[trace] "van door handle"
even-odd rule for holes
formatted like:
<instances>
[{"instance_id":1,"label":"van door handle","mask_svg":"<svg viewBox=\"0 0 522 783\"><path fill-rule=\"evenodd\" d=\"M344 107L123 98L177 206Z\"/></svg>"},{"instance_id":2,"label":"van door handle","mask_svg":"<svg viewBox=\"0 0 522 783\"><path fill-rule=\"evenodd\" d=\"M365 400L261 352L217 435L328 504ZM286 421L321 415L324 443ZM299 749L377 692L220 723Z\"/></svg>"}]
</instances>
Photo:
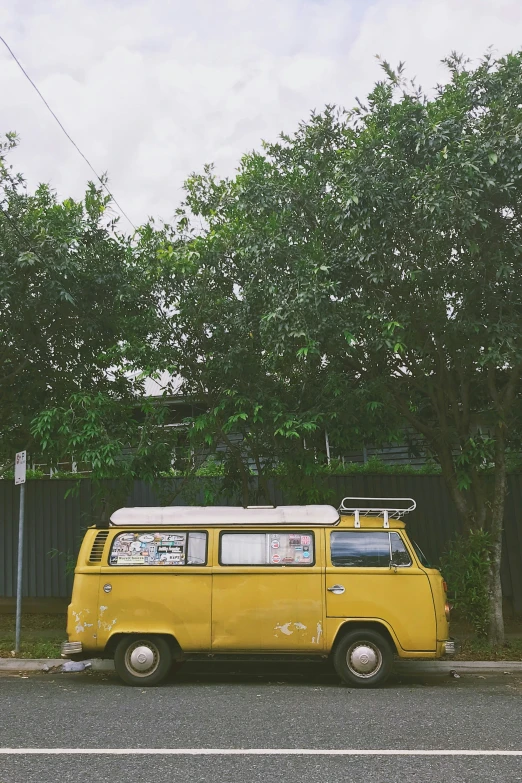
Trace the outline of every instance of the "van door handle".
<instances>
[{"instance_id":1,"label":"van door handle","mask_svg":"<svg viewBox=\"0 0 522 783\"><path fill-rule=\"evenodd\" d=\"M335 594L342 594L346 591L345 590L344 586L337 584L327 588L327 590Z\"/></svg>"}]
</instances>

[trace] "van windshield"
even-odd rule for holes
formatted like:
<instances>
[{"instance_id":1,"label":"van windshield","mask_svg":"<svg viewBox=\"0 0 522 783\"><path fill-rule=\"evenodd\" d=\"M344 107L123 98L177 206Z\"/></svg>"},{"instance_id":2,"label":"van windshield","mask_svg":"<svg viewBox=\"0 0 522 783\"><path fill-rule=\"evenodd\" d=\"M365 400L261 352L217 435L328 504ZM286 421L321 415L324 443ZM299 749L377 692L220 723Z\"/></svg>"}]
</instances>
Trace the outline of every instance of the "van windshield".
<instances>
[{"instance_id":1,"label":"van windshield","mask_svg":"<svg viewBox=\"0 0 522 783\"><path fill-rule=\"evenodd\" d=\"M412 545L419 560L424 567L429 568L433 567L426 557L423 552L418 545L413 539L410 539Z\"/></svg>"}]
</instances>

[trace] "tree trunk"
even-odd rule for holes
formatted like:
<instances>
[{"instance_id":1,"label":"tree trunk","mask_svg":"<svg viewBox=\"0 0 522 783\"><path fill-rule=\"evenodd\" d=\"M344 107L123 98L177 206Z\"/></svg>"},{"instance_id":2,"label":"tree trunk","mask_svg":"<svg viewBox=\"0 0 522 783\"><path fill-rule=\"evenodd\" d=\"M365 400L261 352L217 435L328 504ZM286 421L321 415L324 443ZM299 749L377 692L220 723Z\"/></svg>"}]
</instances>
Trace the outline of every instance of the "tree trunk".
<instances>
[{"instance_id":1,"label":"tree trunk","mask_svg":"<svg viewBox=\"0 0 522 783\"><path fill-rule=\"evenodd\" d=\"M502 644L504 640L504 627L502 605L502 594L500 574L502 547L502 536L504 511L507 488L507 476L505 454L505 444L504 423L500 422L496 427L495 436L495 478L489 530L491 542L488 594L489 598L489 620L488 639L491 644Z\"/></svg>"},{"instance_id":2,"label":"tree trunk","mask_svg":"<svg viewBox=\"0 0 522 783\"><path fill-rule=\"evenodd\" d=\"M475 521L473 512L470 506L470 498L469 493L459 489L457 479L453 455L450 447L446 444L436 444L433 449L441 467L442 475L444 479L450 495L454 503L466 533L475 528Z\"/></svg>"},{"instance_id":3,"label":"tree trunk","mask_svg":"<svg viewBox=\"0 0 522 783\"><path fill-rule=\"evenodd\" d=\"M502 592L500 574L501 550L501 530L500 532L500 540L491 546L489 577L488 593L489 601L489 615L488 638L489 643L493 645L504 644L504 627L502 603Z\"/></svg>"},{"instance_id":4,"label":"tree trunk","mask_svg":"<svg viewBox=\"0 0 522 783\"><path fill-rule=\"evenodd\" d=\"M222 429L219 430L223 439L228 446L235 459L241 480L242 505L246 508L250 502L250 490L249 473L243 461L243 456L241 447L231 441L226 432Z\"/></svg>"},{"instance_id":5,"label":"tree trunk","mask_svg":"<svg viewBox=\"0 0 522 783\"><path fill-rule=\"evenodd\" d=\"M241 475L242 489L243 505L246 509L250 502L250 490L248 477L241 460Z\"/></svg>"},{"instance_id":6,"label":"tree trunk","mask_svg":"<svg viewBox=\"0 0 522 783\"><path fill-rule=\"evenodd\" d=\"M266 477L262 468L261 463L257 449L251 446L251 452L254 458L256 466L258 477L258 483L261 488L265 498L265 503L272 504L272 500L270 494L268 483Z\"/></svg>"},{"instance_id":7,"label":"tree trunk","mask_svg":"<svg viewBox=\"0 0 522 783\"><path fill-rule=\"evenodd\" d=\"M235 451L236 462L241 476L242 498L242 505L246 508L250 502L250 490L249 475L246 467L243 461L243 456L239 447Z\"/></svg>"}]
</instances>

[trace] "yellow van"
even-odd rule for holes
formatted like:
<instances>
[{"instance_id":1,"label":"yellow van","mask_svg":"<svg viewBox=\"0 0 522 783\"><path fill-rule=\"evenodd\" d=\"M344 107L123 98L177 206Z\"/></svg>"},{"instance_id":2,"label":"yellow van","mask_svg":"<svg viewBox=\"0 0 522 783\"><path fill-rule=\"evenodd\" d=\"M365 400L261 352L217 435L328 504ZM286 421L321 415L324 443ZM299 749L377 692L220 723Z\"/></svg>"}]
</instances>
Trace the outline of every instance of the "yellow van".
<instances>
[{"instance_id":1,"label":"yellow van","mask_svg":"<svg viewBox=\"0 0 522 783\"><path fill-rule=\"evenodd\" d=\"M345 498L339 510L331 506L122 508L113 514L108 528L88 528L79 553L67 626L68 641L62 645L62 657L113 657L117 673L125 682L141 686L158 684L168 673L173 662L201 658L218 659L231 654L331 658L340 678L351 685L373 687L384 683L390 672L394 658L436 658L455 651L449 636L446 586L438 569L430 567L419 548L408 537L401 516L416 507L412 499L389 500Z\"/></svg>"}]
</instances>

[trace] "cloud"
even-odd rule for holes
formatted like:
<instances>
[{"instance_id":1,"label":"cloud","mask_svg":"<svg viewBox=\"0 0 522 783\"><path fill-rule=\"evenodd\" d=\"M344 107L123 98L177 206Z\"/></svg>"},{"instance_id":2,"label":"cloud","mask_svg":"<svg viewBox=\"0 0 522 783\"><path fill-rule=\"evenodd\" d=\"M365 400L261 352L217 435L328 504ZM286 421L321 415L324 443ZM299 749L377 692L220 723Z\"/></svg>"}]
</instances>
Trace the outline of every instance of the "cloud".
<instances>
[{"instance_id":1,"label":"cloud","mask_svg":"<svg viewBox=\"0 0 522 783\"><path fill-rule=\"evenodd\" d=\"M23 0L5 0L0 11L0 29L76 142L99 172L108 171L113 192L136 224L151 215L168 219L181 199L184 178L213 160L220 174L232 174L241 155L266 139L274 139L281 130L291 131L312 110L330 102L351 106L357 94L364 97L380 74L375 53L394 63L406 59L409 72L428 88L445 77L439 61L454 48L477 59L491 44L501 53L518 48L522 18L522 6L515 0L375 0L218 0L151 0L147 3L115 0ZM0 131L17 130L22 142L13 159L33 187L38 181L49 181L62 196L80 196L90 173L5 50L0 52Z\"/></svg>"}]
</instances>

